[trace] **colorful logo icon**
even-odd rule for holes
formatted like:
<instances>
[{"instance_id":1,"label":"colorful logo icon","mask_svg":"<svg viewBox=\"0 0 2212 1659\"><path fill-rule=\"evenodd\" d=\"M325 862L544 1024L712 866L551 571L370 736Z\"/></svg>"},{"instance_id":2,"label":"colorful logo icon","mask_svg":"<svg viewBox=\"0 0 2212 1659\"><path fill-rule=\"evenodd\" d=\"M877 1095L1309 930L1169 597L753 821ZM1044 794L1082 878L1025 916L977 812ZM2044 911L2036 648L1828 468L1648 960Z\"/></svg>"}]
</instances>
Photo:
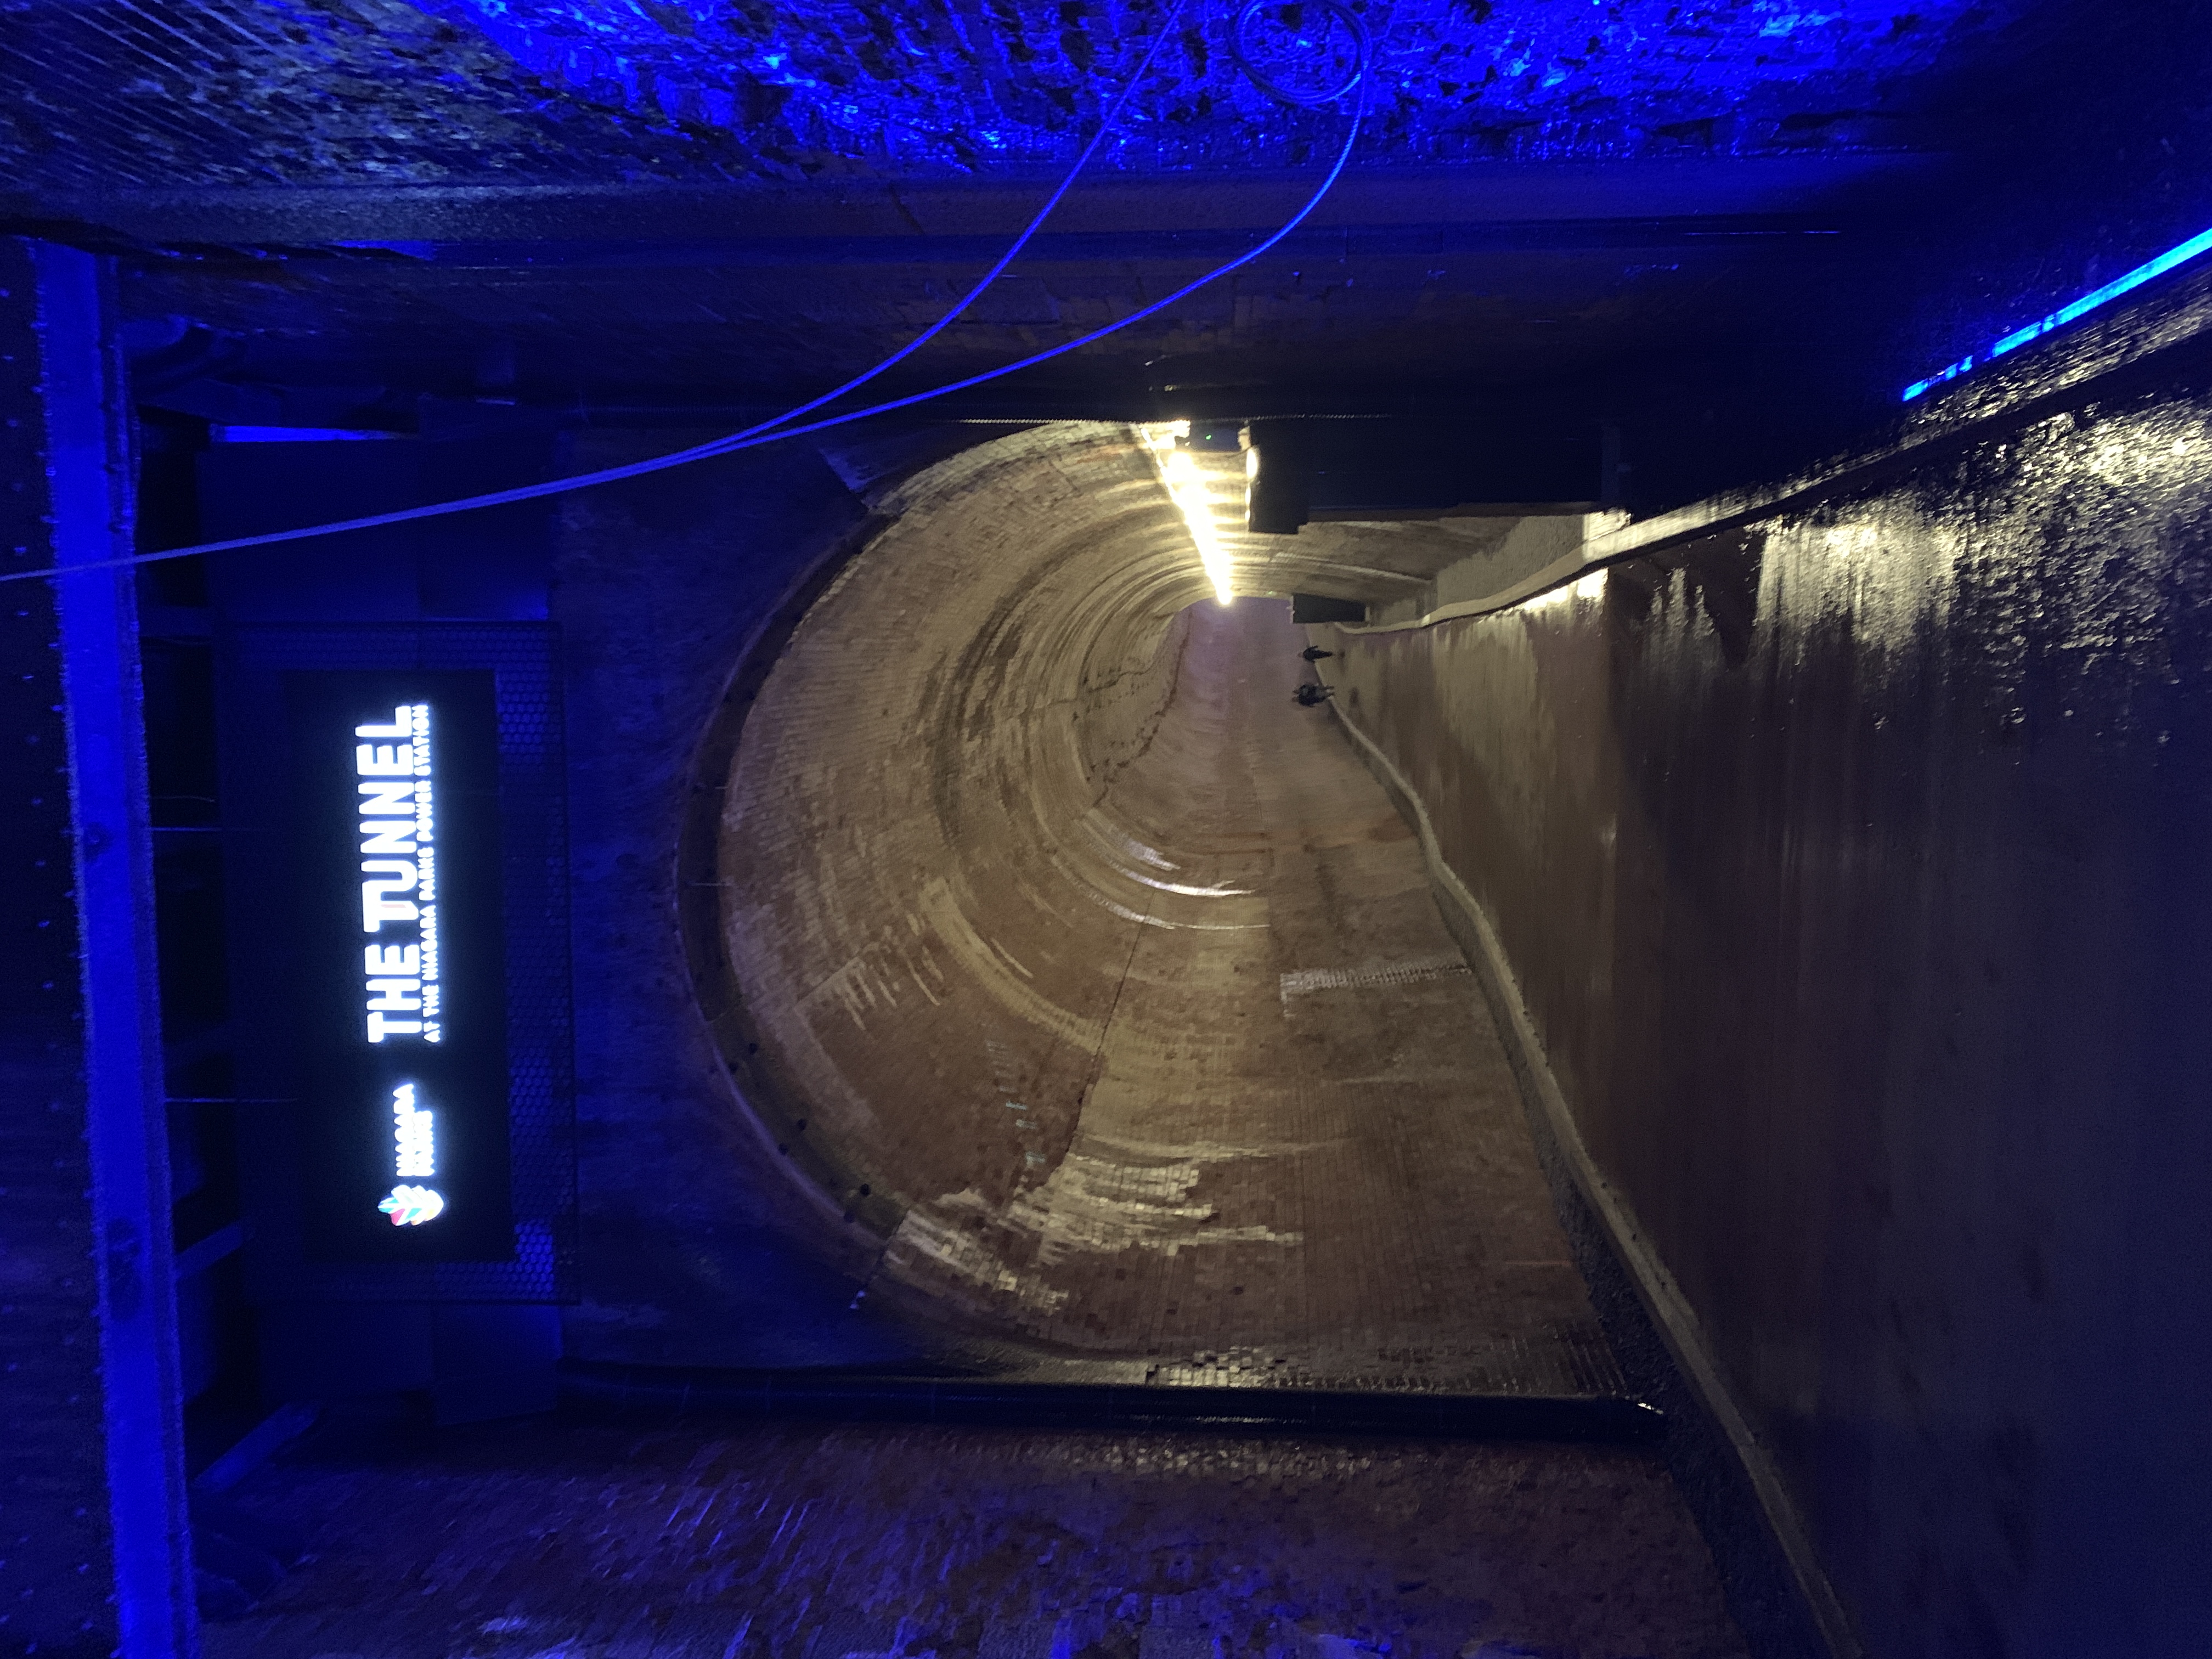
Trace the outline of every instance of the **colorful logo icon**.
<instances>
[{"instance_id":1,"label":"colorful logo icon","mask_svg":"<svg viewBox=\"0 0 2212 1659\"><path fill-rule=\"evenodd\" d=\"M379 1203L378 1209L387 1215L394 1226L418 1225L435 1218L445 1209L445 1200L436 1190L423 1186L403 1183L395 1186L388 1195Z\"/></svg>"}]
</instances>

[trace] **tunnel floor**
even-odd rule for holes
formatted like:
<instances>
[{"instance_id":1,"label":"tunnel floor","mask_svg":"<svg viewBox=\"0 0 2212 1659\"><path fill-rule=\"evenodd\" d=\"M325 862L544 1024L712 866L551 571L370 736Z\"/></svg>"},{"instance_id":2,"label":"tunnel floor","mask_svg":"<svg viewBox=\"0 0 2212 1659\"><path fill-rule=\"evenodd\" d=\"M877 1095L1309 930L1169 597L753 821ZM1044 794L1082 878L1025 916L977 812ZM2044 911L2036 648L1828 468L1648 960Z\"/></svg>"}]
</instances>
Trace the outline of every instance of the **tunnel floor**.
<instances>
[{"instance_id":1,"label":"tunnel floor","mask_svg":"<svg viewBox=\"0 0 2212 1659\"><path fill-rule=\"evenodd\" d=\"M331 1420L235 1491L239 1509L305 1544L310 1556L251 1613L204 1627L209 1659L1346 1659L1378 1652L1399 1659L1741 1659L1747 1650L1726 1610L1710 1557L1655 1454L1626 1448L788 1425L649 1428L541 1419L398 1434Z\"/></svg>"},{"instance_id":2,"label":"tunnel floor","mask_svg":"<svg viewBox=\"0 0 2212 1659\"><path fill-rule=\"evenodd\" d=\"M1196 606L1175 692L1146 751L1113 780L1102 815L1165 879L1153 924L1122 929L1127 961L1066 1157L1011 1206L1012 1303L1029 1335L1094 1356L1142 1362L1144 1380L1575 1395L1617 1393L1622 1386L1549 1203L1508 1060L1476 982L1437 911L1418 842L1328 712L1294 702L1306 640L1281 600ZM892 1270L923 1289L971 1271L923 1213L893 1240Z\"/></svg>"}]
</instances>

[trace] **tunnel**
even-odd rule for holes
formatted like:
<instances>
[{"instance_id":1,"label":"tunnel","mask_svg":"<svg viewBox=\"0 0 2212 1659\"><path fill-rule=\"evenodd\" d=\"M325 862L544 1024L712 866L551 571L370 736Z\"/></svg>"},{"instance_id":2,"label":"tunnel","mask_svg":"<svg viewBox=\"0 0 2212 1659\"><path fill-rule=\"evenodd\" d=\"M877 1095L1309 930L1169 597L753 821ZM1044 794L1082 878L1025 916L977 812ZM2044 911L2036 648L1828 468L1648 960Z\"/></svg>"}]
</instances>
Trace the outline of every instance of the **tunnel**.
<instances>
[{"instance_id":1,"label":"tunnel","mask_svg":"<svg viewBox=\"0 0 2212 1659\"><path fill-rule=\"evenodd\" d=\"M2212 1645L2208 1205L2212 779L2212 11L2186 0L8 0L0 15L0 1650L76 1659L2195 1659Z\"/></svg>"},{"instance_id":2,"label":"tunnel","mask_svg":"<svg viewBox=\"0 0 2212 1659\"><path fill-rule=\"evenodd\" d=\"M1141 429L1066 424L982 443L900 485L896 515L812 604L744 712L716 824L720 949L749 1032L735 1060L764 1088L763 1133L804 1144L817 1199L885 1232L880 1284L982 1334L1194 1374L1268 1370L1323 1378L1520 1376L1533 1391L1568 1393L1601 1344L1544 1198L1503 1054L1464 961L1434 908L1414 836L1323 712L1293 700L1308 641L1285 599L1217 599Z\"/></svg>"}]
</instances>

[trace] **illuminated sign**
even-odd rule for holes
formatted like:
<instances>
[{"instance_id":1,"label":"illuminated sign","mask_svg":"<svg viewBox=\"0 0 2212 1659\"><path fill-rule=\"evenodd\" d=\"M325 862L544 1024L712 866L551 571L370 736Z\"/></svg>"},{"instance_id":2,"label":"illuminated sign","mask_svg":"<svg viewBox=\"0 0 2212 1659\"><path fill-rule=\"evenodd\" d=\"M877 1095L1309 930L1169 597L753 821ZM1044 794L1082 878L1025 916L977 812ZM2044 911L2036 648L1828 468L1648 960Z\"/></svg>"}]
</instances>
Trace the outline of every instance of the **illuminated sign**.
<instances>
[{"instance_id":1,"label":"illuminated sign","mask_svg":"<svg viewBox=\"0 0 2212 1659\"><path fill-rule=\"evenodd\" d=\"M325 1255L365 1260L504 1260L514 1249L507 1175L507 1075L496 717L487 672L293 672L286 677L298 805L300 902L295 908L301 1022L318 1132L309 1150L309 1238Z\"/></svg>"},{"instance_id":2,"label":"illuminated sign","mask_svg":"<svg viewBox=\"0 0 2212 1659\"><path fill-rule=\"evenodd\" d=\"M365 1031L372 1044L395 1038L437 1042L441 1037L441 994L437 918L435 804L429 704L396 705L390 723L356 725L354 752L358 795L362 933L381 938L364 948Z\"/></svg>"}]
</instances>

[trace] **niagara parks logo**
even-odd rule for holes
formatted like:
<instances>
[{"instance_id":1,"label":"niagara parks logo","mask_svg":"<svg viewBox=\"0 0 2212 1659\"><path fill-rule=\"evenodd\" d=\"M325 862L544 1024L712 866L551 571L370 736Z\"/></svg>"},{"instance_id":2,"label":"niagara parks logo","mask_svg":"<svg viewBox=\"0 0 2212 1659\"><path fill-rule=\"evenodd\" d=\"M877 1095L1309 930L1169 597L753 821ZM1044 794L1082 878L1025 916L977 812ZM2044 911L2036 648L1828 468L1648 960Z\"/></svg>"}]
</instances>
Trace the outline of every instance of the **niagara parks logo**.
<instances>
[{"instance_id":1,"label":"niagara parks logo","mask_svg":"<svg viewBox=\"0 0 2212 1659\"><path fill-rule=\"evenodd\" d=\"M389 1194L380 1202L378 1209L388 1216L394 1226L418 1225L431 1220L443 1212L445 1202L441 1194L432 1188L413 1184L394 1185Z\"/></svg>"}]
</instances>

